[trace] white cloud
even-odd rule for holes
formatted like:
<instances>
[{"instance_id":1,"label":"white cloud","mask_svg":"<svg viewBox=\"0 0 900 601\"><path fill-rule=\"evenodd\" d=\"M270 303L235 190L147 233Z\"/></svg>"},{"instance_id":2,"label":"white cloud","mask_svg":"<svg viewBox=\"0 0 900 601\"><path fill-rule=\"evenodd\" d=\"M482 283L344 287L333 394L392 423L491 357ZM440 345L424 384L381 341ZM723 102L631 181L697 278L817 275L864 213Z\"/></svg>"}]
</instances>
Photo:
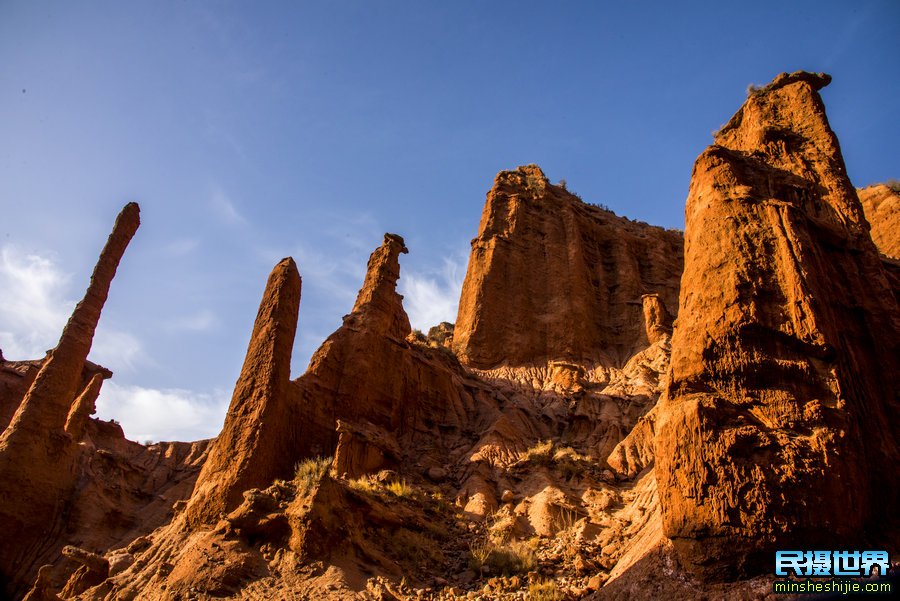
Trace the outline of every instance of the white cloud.
<instances>
[{"instance_id":1,"label":"white cloud","mask_svg":"<svg viewBox=\"0 0 900 601\"><path fill-rule=\"evenodd\" d=\"M139 340L134 336L126 332L99 327L95 335L89 357L94 362L104 366L115 367L115 370L135 371L138 366L146 364L148 359Z\"/></svg>"},{"instance_id":2,"label":"white cloud","mask_svg":"<svg viewBox=\"0 0 900 601\"><path fill-rule=\"evenodd\" d=\"M6 245L0 251L0 312L0 346L6 359L20 360L42 358L47 350L54 348L76 303L70 299L71 276L63 272L52 258L22 251L13 245ZM91 354L91 360L115 369L131 370L146 360L140 341L130 333L101 326L96 334Z\"/></svg>"},{"instance_id":3,"label":"white cloud","mask_svg":"<svg viewBox=\"0 0 900 601\"><path fill-rule=\"evenodd\" d=\"M444 321L455 322L458 304L465 272L465 264L457 257L444 259L443 267L436 273L419 274L409 271L402 273L398 288L404 297L403 303L412 326L425 332L431 327Z\"/></svg>"},{"instance_id":4,"label":"white cloud","mask_svg":"<svg viewBox=\"0 0 900 601\"><path fill-rule=\"evenodd\" d=\"M66 296L71 276L62 272L52 259L24 252L11 244L0 249L0 289L3 293L0 297L0 345L7 359L31 359L43 357L46 350L55 346L75 302Z\"/></svg>"},{"instance_id":5,"label":"white cloud","mask_svg":"<svg viewBox=\"0 0 900 601\"><path fill-rule=\"evenodd\" d=\"M131 385L118 385L112 379L104 382L97 404L97 417L104 419L115 419L121 424L128 439L141 442L167 440L193 441L217 436L221 429L230 400L230 393L219 388L210 392L200 392L182 389L157 389Z\"/></svg>"}]
</instances>

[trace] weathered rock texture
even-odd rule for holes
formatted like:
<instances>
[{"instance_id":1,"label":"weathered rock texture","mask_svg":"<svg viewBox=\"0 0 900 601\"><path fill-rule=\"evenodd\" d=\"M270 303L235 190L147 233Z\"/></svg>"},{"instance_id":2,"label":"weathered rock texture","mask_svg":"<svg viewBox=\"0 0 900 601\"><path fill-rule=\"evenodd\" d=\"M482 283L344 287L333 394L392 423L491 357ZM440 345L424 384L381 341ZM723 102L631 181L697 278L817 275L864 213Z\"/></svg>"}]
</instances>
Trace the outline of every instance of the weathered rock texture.
<instances>
[{"instance_id":1,"label":"weathered rock texture","mask_svg":"<svg viewBox=\"0 0 900 601\"><path fill-rule=\"evenodd\" d=\"M269 485L276 477L290 477L293 461L294 440L292 435L294 414L288 401L291 358L298 317L301 292L301 278L292 258L284 258L273 270L268 279L254 326L243 367L235 388L223 429L213 445L199 478L187 513L193 522L212 521L241 503L245 489Z\"/></svg>"},{"instance_id":2,"label":"weathered rock texture","mask_svg":"<svg viewBox=\"0 0 900 601\"><path fill-rule=\"evenodd\" d=\"M892 187L884 184L878 184L857 190L866 218L871 226L870 233L873 241L881 253L894 259L900 259L900 194L896 186Z\"/></svg>"},{"instance_id":3,"label":"weathered rock texture","mask_svg":"<svg viewBox=\"0 0 900 601\"><path fill-rule=\"evenodd\" d=\"M51 564L41 571L40 586L60 588L66 571L60 551L67 542L102 550L150 531L169 517L172 503L188 494L204 457L205 443L164 443L148 447L125 440L120 426L90 418L103 380L113 373L86 360L101 311L118 264L139 223L139 209L133 202L123 209L96 266L84 298L75 309L56 347L42 361L0 361L0 406L4 430L0 440L0 529L4 538L0 550L0 596L18 598L29 588L41 564Z\"/></svg>"},{"instance_id":4,"label":"weathered rock texture","mask_svg":"<svg viewBox=\"0 0 900 601\"><path fill-rule=\"evenodd\" d=\"M396 288L405 241L390 233L372 254L357 300L341 326L316 351L305 374L290 381L290 361L300 297L298 268L286 258L270 274L228 416L189 501L180 503L205 457L203 444L157 451L127 442L115 425L88 419L102 376L86 365L58 428L82 445L72 520L104 532L90 539L81 528L59 535L53 569L42 569L29 598L86 600L214 598L384 599L523 598L548 573L564 598L756 599L770 594L772 575L732 580L770 562L773 545L826 547L838 536L844 545L897 547L887 519L881 532L874 530L875 500L896 505L897 443L890 419L897 408L897 306L888 284L891 259L877 255L816 91L825 77L794 73L755 93L697 162L688 205L686 249L679 233L625 220L551 185L535 165L501 173L490 190L462 292L458 323L413 332ZM39 362L2 365L0 391L25 391L42 367ZM149 534L133 522L135 478L150 478L140 491L151 497L142 526L161 526ZM109 534L114 492L127 524ZM76 495L91 494L102 501L93 508ZM73 572L63 588L53 570ZM722 584L702 581L712 573L730 579ZM688 265L679 295L684 247ZM0 417L13 414L0 396ZM116 487L115 469L128 476Z\"/></svg>"},{"instance_id":5,"label":"weathered rock texture","mask_svg":"<svg viewBox=\"0 0 900 601\"><path fill-rule=\"evenodd\" d=\"M829 127L818 89L830 82L828 75L784 74L751 96L696 161L686 208L685 266L676 328L673 334L670 381L657 415L656 462L664 528L686 566L704 577L725 578L770 569L773 548L824 548L838 540L850 547L879 539L886 525L884 507L896 505L898 476L897 383L900 372L900 316L854 189L848 180L837 139Z\"/></svg>"},{"instance_id":6,"label":"weathered rock texture","mask_svg":"<svg viewBox=\"0 0 900 601\"><path fill-rule=\"evenodd\" d=\"M622 532L661 531L654 476L644 464L652 461L652 427L623 454L630 466L623 478L643 474L622 493L612 488L617 476L605 466L605 458L655 403L667 370L671 319L661 297L675 292L664 287L677 280L681 250L675 233L628 222L560 193L559 211L603 222L601 246L620 234L635 245L616 256L639 272L640 251L666 248L668 264L645 269L666 285L639 289L615 297L634 322L614 355L578 354L578 361L555 358L543 348L534 353L518 348L532 363L488 371L466 368L448 347L456 336L453 324L440 324L425 336L412 332L397 287L400 254L408 252L401 237L388 233L369 259L367 273L352 311L314 354L307 372L284 388L297 304L277 302L294 288L283 283L284 263L273 272L255 327L251 348L222 432L185 512L153 534L153 542L126 570L79 594L82 599L112 599L120 596L162 599L198 592L211 595L306 595L312 598L346 598L380 586L398 598L407 598L385 580L375 584L365 574L419 580L462 568L453 558L468 557L469 528L455 516L457 512L480 524L500 510L517 536L554 536L580 515L590 515L584 528L594 534L584 542L612 566L625 551ZM422 495L403 492L409 482L455 502L457 510L435 509ZM551 209L535 202L522 207L520 218L527 221ZM401 507L383 497L388 486L408 497ZM626 359L614 367L594 364L619 354ZM311 568L318 561L330 567L324 576ZM601 538L595 535L599 523L609 528ZM239 479L237 466L246 466L247 479ZM302 464L293 482L288 480L295 464ZM520 244L534 246L539 239L524 238ZM66 587L77 590L77 576Z\"/></svg>"},{"instance_id":7,"label":"weathered rock texture","mask_svg":"<svg viewBox=\"0 0 900 601\"><path fill-rule=\"evenodd\" d=\"M399 255L407 252L402 237L386 233L383 243L370 257L366 277L351 313L344 317L344 324L327 339L312 357L307 372L295 382L293 401L300 411L297 453L299 457L333 454L338 442L337 420L342 420L349 429L366 428L366 423L391 433L411 457L428 460L413 449L421 449L427 456L440 457L444 451L439 428L458 431L474 420L483 419L474 409L477 393L464 385L465 377L453 356L445 351L409 342L411 327L396 287L399 276Z\"/></svg>"},{"instance_id":8,"label":"weathered rock texture","mask_svg":"<svg viewBox=\"0 0 900 601\"><path fill-rule=\"evenodd\" d=\"M598 207L586 204L560 186L551 185L539 167L532 165L498 173L483 210L478 237L474 239L454 332L453 348L465 364L482 369L564 360L620 367L636 352L648 345L641 314L641 297L645 294L658 294L667 306L675 309L682 263L682 234L630 221Z\"/></svg>"}]
</instances>

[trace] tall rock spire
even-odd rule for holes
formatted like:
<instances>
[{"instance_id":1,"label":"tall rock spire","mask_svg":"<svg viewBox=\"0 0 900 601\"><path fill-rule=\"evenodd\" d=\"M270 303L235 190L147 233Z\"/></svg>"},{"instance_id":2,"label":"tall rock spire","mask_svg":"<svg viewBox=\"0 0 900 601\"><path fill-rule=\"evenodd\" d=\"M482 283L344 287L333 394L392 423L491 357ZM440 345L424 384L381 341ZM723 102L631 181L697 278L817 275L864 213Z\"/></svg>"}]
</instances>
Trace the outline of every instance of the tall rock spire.
<instances>
[{"instance_id":1,"label":"tall rock spire","mask_svg":"<svg viewBox=\"0 0 900 601\"><path fill-rule=\"evenodd\" d=\"M118 215L113 229L95 267L87 290L84 297L75 308L64 329L58 344L50 353L0 441L0 450L6 445L15 445L17 439L27 436L41 435L47 431L60 431L65 425L72 400L77 393L85 361L90 350L94 334L116 270L127 246L140 224L140 210L137 203L132 202L126 205Z\"/></svg>"},{"instance_id":2,"label":"tall rock spire","mask_svg":"<svg viewBox=\"0 0 900 601\"><path fill-rule=\"evenodd\" d=\"M382 244L370 256L363 285L359 292L352 311L366 327L373 331L399 339L405 338L411 331L409 320L402 306L402 297L395 290L400 275L399 254L408 252L402 237L396 234L386 233Z\"/></svg>"},{"instance_id":3,"label":"tall rock spire","mask_svg":"<svg viewBox=\"0 0 900 601\"><path fill-rule=\"evenodd\" d=\"M825 74L782 74L769 85L753 93L695 163L686 209L685 262L677 324L673 333L670 382L659 408L656 444L657 470L665 534L672 538L684 564L702 576L721 579L768 569L774 548L819 548L837 541L851 547L886 525L884 507L896 506L900 452L896 428L889 423L900 411L896 382L900 377L900 315L857 197L846 173L837 139L829 126L818 90L831 80Z\"/></svg>"},{"instance_id":4,"label":"tall rock spire","mask_svg":"<svg viewBox=\"0 0 900 601\"><path fill-rule=\"evenodd\" d=\"M223 429L213 445L199 477L188 510L189 519L196 523L215 520L219 514L234 508L241 502L243 491L254 487L267 486L277 477L289 477L294 460L292 441L293 417L288 394L292 350L297 326L301 291L301 280L295 261L286 257L276 265L269 276L253 329L244 364L235 387Z\"/></svg>"},{"instance_id":5,"label":"tall rock spire","mask_svg":"<svg viewBox=\"0 0 900 601\"><path fill-rule=\"evenodd\" d=\"M5 541L0 547L0 582L20 583L36 571L38 561L64 526L64 517L75 478L74 470L75 446L72 435L66 432L67 421L74 410L72 427L75 431L89 398L75 399L100 315L117 268L127 246L139 226L139 206L130 202L121 211L93 272L89 286L82 301L78 303L64 329L58 344L48 355L12 419L0 438L0 530ZM99 388L99 381L90 384Z\"/></svg>"}]
</instances>

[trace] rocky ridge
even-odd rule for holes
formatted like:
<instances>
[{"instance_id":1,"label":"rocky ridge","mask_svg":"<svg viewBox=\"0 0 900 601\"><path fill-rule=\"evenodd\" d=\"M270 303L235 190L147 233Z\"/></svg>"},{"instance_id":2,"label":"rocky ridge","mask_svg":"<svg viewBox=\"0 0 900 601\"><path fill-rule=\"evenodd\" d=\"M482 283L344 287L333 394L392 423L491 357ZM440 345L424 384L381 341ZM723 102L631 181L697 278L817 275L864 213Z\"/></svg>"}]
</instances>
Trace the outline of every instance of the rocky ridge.
<instances>
[{"instance_id":1,"label":"rocky ridge","mask_svg":"<svg viewBox=\"0 0 900 601\"><path fill-rule=\"evenodd\" d=\"M297 265L285 258L269 276L225 423L216 442L166 450L172 474L146 480L144 490L166 490L156 512L127 535L106 533L96 517L77 518L101 532L87 544L68 531L43 556L24 546L16 551L33 566L27 576L9 578L13 586L32 585L28 599L498 599L763 598L772 594L765 558L778 544L821 544L822 524L861 545L880 545L898 553L896 524L875 521L875 499L896 499L897 443L895 436L898 312L889 259L878 254L817 91L830 77L794 72L753 93L695 164L687 206L686 234L633 222L583 202L532 165L500 173L489 192L467 271L456 324L439 324L426 335L413 331L396 288L405 242L391 233L371 255L356 303L296 380L288 370L302 292ZM110 373L81 359L81 380L66 399L61 430L81 444L75 471L101 495L111 495L111 479L86 469L103 458L112 469L150 460L153 446L140 455L106 423L87 418L96 389ZM0 374L0 417L32 387L43 362L5 362ZM47 435L23 431L17 436L41 442ZM876 478L867 465L887 466Z\"/></svg>"}]
</instances>

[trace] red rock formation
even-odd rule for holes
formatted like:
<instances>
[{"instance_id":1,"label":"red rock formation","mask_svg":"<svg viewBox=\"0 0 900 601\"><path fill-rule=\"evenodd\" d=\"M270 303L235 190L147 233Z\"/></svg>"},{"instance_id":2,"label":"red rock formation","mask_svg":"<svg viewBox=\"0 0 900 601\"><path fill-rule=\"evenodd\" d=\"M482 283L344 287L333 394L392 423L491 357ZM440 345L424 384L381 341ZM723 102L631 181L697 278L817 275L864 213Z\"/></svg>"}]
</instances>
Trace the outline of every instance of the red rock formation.
<instances>
[{"instance_id":1,"label":"red rock formation","mask_svg":"<svg viewBox=\"0 0 900 601\"><path fill-rule=\"evenodd\" d=\"M646 335L651 344L658 342L670 336L672 332L672 318L667 309L663 301L658 294L647 294L642 297L642 301L644 324Z\"/></svg>"},{"instance_id":2,"label":"red rock formation","mask_svg":"<svg viewBox=\"0 0 900 601\"><path fill-rule=\"evenodd\" d=\"M883 184L877 184L857 190L866 218L871 226L870 233L873 241L881 253L891 258L900 260L900 192L894 187Z\"/></svg>"},{"instance_id":3,"label":"red rock formation","mask_svg":"<svg viewBox=\"0 0 900 601\"><path fill-rule=\"evenodd\" d=\"M891 421L900 411L896 383L900 377L900 312L892 295L855 191L848 180L836 137L830 128L817 90L831 81L827 75L783 74L751 96L696 161L686 209L685 265L677 324L673 333L670 381L657 415L656 468L665 529L685 565L703 577L721 578L770 569L772 548L829 548L839 541L844 548L879 539L886 525L884 508L897 504L898 434Z\"/></svg>"},{"instance_id":4,"label":"red rock formation","mask_svg":"<svg viewBox=\"0 0 900 601\"><path fill-rule=\"evenodd\" d=\"M65 432L75 441L81 440L89 418L96 410L96 401L99 395L103 380L103 376L99 373L94 375L81 393L73 403L64 428Z\"/></svg>"},{"instance_id":5,"label":"red rock formation","mask_svg":"<svg viewBox=\"0 0 900 601\"><path fill-rule=\"evenodd\" d=\"M112 232L93 272L90 284L83 300L77 305L64 330L57 346L50 353L0 441L0 453L17 453L16 449L30 446L29 441L41 436L44 432L60 430L64 427L70 409L71 401L75 396L101 311L108 295L110 285L125 249L139 226L139 206L135 203L128 203L117 218ZM36 451L42 458L42 451Z\"/></svg>"},{"instance_id":6,"label":"red rock formation","mask_svg":"<svg viewBox=\"0 0 900 601\"><path fill-rule=\"evenodd\" d=\"M9 361L0 361L0 433L7 428L14 414L21 404L32 383L46 360ZM85 361L78 390L83 390L95 374L100 374L104 380L112 377L112 371L89 361Z\"/></svg>"},{"instance_id":7,"label":"red rock formation","mask_svg":"<svg viewBox=\"0 0 900 601\"><path fill-rule=\"evenodd\" d=\"M215 521L219 515L241 504L244 490L269 484L277 477L290 477L295 455L292 434L294 414L288 401L289 395L291 355L296 331L301 293L301 279L293 259L285 258L275 266L268 279L253 330L242 370L235 387L223 430L212 446L209 456L198 479L188 510L189 519L193 522Z\"/></svg>"},{"instance_id":8,"label":"red rock formation","mask_svg":"<svg viewBox=\"0 0 900 601\"><path fill-rule=\"evenodd\" d=\"M385 234L383 244L373 252L368 262L365 280L356 300L352 313L358 321L364 322L367 330L397 339L404 339L411 331L408 318L402 306L402 297L396 293L396 284L400 275L399 254L408 252L402 237L395 234Z\"/></svg>"},{"instance_id":9,"label":"red rock formation","mask_svg":"<svg viewBox=\"0 0 900 601\"><path fill-rule=\"evenodd\" d=\"M4 532L0 552L0 576L3 580L0 596L20 597L33 582L38 566L45 564L29 598L55 598L71 565L60 553L65 544L72 543L96 552L125 543L146 533L171 517L173 503L188 496L205 457L207 441L192 443L160 443L149 447L126 440L119 425L90 418L103 380L113 376L109 370L85 360L96 323L117 264L138 223L138 207L132 204L124 208L96 267L88 291L70 319L58 346L41 361L0 361L0 427L6 428L0 441L0 531ZM82 574L81 583L96 581L101 575Z\"/></svg>"},{"instance_id":10,"label":"red rock formation","mask_svg":"<svg viewBox=\"0 0 900 601\"><path fill-rule=\"evenodd\" d=\"M393 434L398 441L430 431L439 439L438 426L456 429L469 422L475 401L472 392L461 386L458 363L445 351L408 343L411 328L395 285L399 277L399 254L407 252L401 236L386 233L383 244L370 256L366 277L351 314L345 316L343 326L331 335L313 355L308 370L295 384L294 401L300 412L297 457L333 454L338 442L337 419L358 425L366 421ZM440 443L430 442L428 454L439 457L442 452ZM405 445L408 453L413 453L411 446Z\"/></svg>"},{"instance_id":11,"label":"red rock formation","mask_svg":"<svg viewBox=\"0 0 900 601\"><path fill-rule=\"evenodd\" d=\"M139 225L139 207L131 202L121 211L92 275L90 284L82 301L77 305L64 330L57 346L48 355L0 439L0 528L8 542L0 547L0 579L8 590L13 591L32 578L39 566L36 562L54 547L65 524L67 511L66 502L75 483L74 465L77 447L64 429L79 386L92 339L116 269L128 243Z\"/></svg>"},{"instance_id":12,"label":"red rock formation","mask_svg":"<svg viewBox=\"0 0 900 601\"><path fill-rule=\"evenodd\" d=\"M682 259L682 234L630 221L583 202L560 186L551 185L538 166L531 165L499 173L486 199L478 237L474 239L454 333L453 348L465 364L485 370L503 365L516 366L560 360L621 366L647 343L641 317L640 299L643 294L657 293L669 307L675 307Z\"/></svg>"}]
</instances>

